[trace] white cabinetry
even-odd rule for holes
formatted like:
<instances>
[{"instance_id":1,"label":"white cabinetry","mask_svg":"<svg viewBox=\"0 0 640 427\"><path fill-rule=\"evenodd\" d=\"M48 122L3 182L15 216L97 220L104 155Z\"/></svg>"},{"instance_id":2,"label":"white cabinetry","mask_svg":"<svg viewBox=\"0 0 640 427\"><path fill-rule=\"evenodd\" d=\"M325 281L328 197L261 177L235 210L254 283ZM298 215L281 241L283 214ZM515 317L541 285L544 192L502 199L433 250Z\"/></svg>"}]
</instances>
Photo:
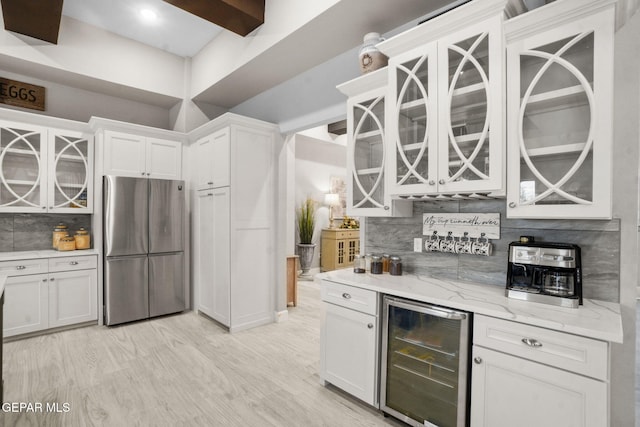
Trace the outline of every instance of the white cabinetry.
<instances>
[{"instance_id":1,"label":"white cabinetry","mask_svg":"<svg viewBox=\"0 0 640 427\"><path fill-rule=\"evenodd\" d=\"M348 96L347 107L348 114L347 119L347 167L349 175L347 182L347 214L355 216L411 216L412 212L411 201L392 201L389 193L386 188L385 171L385 164L389 148L385 141L385 107L387 76L387 69L382 69L338 86L338 89Z\"/></svg>"},{"instance_id":2,"label":"white cabinetry","mask_svg":"<svg viewBox=\"0 0 640 427\"><path fill-rule=\"evenodd\" d=\"M40 331L46 329L93 321L97 321L97 275L96 270L97 260L95 255L87 255L44 259L9 261L0 261L0 271L8 274L5 290L5 303L3 331L5 337Z\"/></svg>"},{"instance_id":3,"label":"white cabinetry","mask_svg":"<svg viewBox=\"0 0 640 427\"><path fill-rule=\"evenodd\" d=\"M27 124L1 121L0 126L0 212L39 212L62 213L93 213L93 138L84 132L43 127Z\"/></svg>"},{"instance_id":4,"label":"white cabinetry","mask_svg":"<svg viewBox=\"0 0 640 427\"><path fill-rule=\"evenodd\" d=\"M196 162L196 189L200 190L225 186L229 186L230 172L230 132L228 127L212 134L199 139L196 143L196 149L197 153Z\"/></svg>"},{"instance_id":5,"label":"white cabinetry","mask_svg":"<svg viewBox=\"0 0 640 427\"><path fill-rule=\"evenodd\" d=\"M522 427L557 426L595 427L608 425L609 416L608 391L608 343L601 341L480 315L474 317L474 333L471 404L471 427L504 427L517 425Z\"/></svg>"},{"instance_id":6,"label":"white cabinetry","mask_svg":"<svg viewBox=\"0 0 640 427\"><path fill-rule=\"evenodd\" d=\"M480 3L470 3L380 44L379 48L389 55L389 100L387 106L387 140L390 158L387 164L388 190L394 196L403 196L439 194L463 194L504 192L504 47L502 31L504 0Z\"/></svg>"},{"instance_id":7,"label":"white cabinetry","mask_svg":"<svg viewBox=\"0 0 640 427\"><path fill-rule=\"evenodd\" d=\"M321 349L320 372L321 379L338 387L371 405L378 407L378 364L379 342L378 293L371 291L331 282L322 281L322 297L324 309L324 316L321 327Z\"/></svg>"},{"instance_id":8,"label":"white cabinetry","mask_svg":"<svg viewBox=\"0 0 640 427\"><path fill-rule=\"evenodd\" d=\"M198 310L228 327L232 332L271 322L274 318L276 265L275 252L275 158L274 147L278 132L275 125L245 118L231 114L226 114L194 131L196 142L192 146L192 158L197 158L198 170L194 171L192 179L196 184L197 210L194 255L194 276ZM219 169L210 174L205 169L213 168Z\"/></svg>"},{"instance_id":9,"label":"white cabinetry","mask_svg":"<svg viewBox=\"0 0 640 427\"><path fill-rule=\"evenodd\" d=\"M612 214L612 130L613 68L615 1L602 0L587 2L572 0L554 3L513 19L506 23L508 74L508 111L513 114L509 121L508 133L509 141L508 202L507 216L515 218L610 218Z\"/></svg>"},{"instance_id":10,"label":"white cabinetry","mask_svg":"<svg viewBox=\"0 0 640 427\"><path fill-rule=\"evenodd\" d=\"M164 179L182 179L182 143L178 141L152 137L136 134L105 130L103 147L104 161L104 175L110 175Z\"/></svg>"}]
</instances>

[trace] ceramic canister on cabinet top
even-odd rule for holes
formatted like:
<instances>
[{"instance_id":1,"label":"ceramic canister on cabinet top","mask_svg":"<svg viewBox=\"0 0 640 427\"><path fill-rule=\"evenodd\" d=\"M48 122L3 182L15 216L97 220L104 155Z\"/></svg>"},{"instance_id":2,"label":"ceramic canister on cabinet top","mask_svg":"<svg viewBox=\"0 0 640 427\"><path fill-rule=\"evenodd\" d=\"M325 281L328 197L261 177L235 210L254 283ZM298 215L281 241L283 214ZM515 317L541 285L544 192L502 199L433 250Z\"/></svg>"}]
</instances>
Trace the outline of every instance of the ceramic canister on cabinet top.
<instances>
[{"instance_id":1,"label":"ceramic canister on cabinet top","mask_svg":"<svg viewBox=\"0 0 640 427\"><path fill-rule=\"evenodd\" d=\"M75 240L73 236L65 236L60 239L58 243L58 248L57 246L58 251L71 251L76 249L75 242Z\"/></svg>"},{"instance_id":2,"label":"ceramic canister on cabinet top","mask_svg":"<svg viewBox=\"0 0 640 427\"><path fill-rule=\"evenodd\" d=\"M376 44L384 40L379 33L372 32L365 35L363 41L364 41L363 45L359 51L359 59L361 72L364 74L384 67L388 65L388 57L381 52L376 48Z\"/></svg>"}]
</instances>

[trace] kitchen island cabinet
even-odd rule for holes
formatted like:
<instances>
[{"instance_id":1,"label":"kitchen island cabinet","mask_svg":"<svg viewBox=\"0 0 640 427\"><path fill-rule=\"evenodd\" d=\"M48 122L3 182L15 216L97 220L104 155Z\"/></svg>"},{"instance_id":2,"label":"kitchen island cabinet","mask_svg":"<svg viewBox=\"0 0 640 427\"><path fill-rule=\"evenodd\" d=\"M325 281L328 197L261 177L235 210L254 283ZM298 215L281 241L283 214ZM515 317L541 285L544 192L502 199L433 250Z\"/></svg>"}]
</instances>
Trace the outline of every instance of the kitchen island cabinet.
<instances>
[{"instance_id":1,"label":"kitchen island cabinet","mask_svg":"<svg viewBox=\"0 0 640 427\"><path fill-rule=\"evenodd\" d=\"M583 305L576 309L558 307L537 303L510 299L505 296L503 287L444 280L412 275L394 276L386 275L356 274L350 268L317 274L315 278L324 287L347 286L380 295L384 294L469 312L473 314L474 326L471 377L471 426L541 425L606 426L609 422L610 377L609 372L611 362L609 354L612 343L621 343L623 335L619 304L585 299ZM323 347L332 340L322 332L321 360L330 347ZM321 377L325 380L325 368L321 367ZM375 370L369 374L374 378ZM540 402L532 406L531 401Z\"/></svg>"}]
</instances>

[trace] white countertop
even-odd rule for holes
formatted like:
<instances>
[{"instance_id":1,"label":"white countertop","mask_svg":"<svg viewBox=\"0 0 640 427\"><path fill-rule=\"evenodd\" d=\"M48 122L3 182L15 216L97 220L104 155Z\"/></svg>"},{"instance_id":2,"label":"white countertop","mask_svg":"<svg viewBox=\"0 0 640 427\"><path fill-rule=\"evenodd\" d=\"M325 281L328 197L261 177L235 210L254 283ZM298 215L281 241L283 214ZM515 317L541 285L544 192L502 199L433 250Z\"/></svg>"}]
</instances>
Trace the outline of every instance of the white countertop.
<instances>
[{"instance_id":1,"label":"white countertop","mask_svg":"<svg viewBox=\"0 0 640 427\"><path fill-rule=\"evenodd\" d=\"M437 279L429 277L412 275L392 276L388 274L374 275L368 273L357 274L350 268L322 273L315 276L315 280L326 280L371 290L382 293L448 307L494 317L612 342L621 343L623 339L622 323L619 304L594 300L584 299L583 304L576 309L559 307L550 305L507 298L503 287Z\"/></svg>"},{"instance_id":2,"label":"white countertop","mask_svg":"<svg viewBox=\"0 0 640 427\"><path fill-rule=\"evenodd\" d=\"M59 251L51 249L52 250L24 251L4 252L0 252L0 261L8 261L30 259L49 258L94 255L98 255L99 253L97 249L91 249L67 251Z\"/></svg>"}]
</instances>

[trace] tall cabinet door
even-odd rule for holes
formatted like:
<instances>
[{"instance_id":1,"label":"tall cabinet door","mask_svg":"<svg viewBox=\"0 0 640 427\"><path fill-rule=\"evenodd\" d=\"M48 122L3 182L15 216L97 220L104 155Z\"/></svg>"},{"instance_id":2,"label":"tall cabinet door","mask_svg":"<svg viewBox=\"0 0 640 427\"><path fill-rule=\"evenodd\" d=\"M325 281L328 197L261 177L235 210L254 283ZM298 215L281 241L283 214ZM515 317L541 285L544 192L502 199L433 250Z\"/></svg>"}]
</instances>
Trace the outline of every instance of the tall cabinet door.
<instances>
[{"instance_id":1,"label":"tall cabinet door","mask_svg":"<svg viewBox=\"0 0 640 427\"><path fill-rule=\"evenodd\" d=\"M230 326L230 222L229 217L230 207L229 186L200 192L198 196L197 207L199 226L196 236L197 241L196 278L198 285L198 310L226 326Z\"/></svg>"},{"instance_id":2,"label":"tall cabinet door","mask_svg":"<svg viewBox=\"0 0 640 427\"><path fill-rule=\"evenodd\" d=\"M593 15L565 22L555 28L542 32L535 31L538 21L526 21L526 14L522 17L529 27L513 27L514 33L526 35L514 40L508 38L507 54L509 78L508 97L508 112L513 114L509 120L509 164L507 216L517 218L610 218L612 214L612 123L614 4L608 8ZM548 7L561 7L561 2Z\"/></svg>"},{"instance_id":3,"label":"tall cabinet door","mask_svg":"<svg viewBox=\"0 0 640 427\"><path fill-rule=\"evenodd\" d=\"M445 193L490 191L503 189L504 179L504 103L505 99L504 80L505 59L501 15L468 27L438 41L438 141L439 145L438 162L438 190Z\"/></svg>"},{"instance_id":4,"label":"tall cabinet door","mask_svg":"<svg viewBox=\"0 0 640 427\"><path fill-rule=\"evenodd\" d=\"M46 129L42 128L6 122L0 122L0 212L44 212L46 208L46 176L47 170Z\"/></svg>"},{"instance_id":5,"label":"tall cabinet door","mask_svg":"<svg viewBox=\"0 0 640 427\"><path fill-rule=\"evenodd\" d=\"M387 131L388 145L391 157L389 164L390 185L389 190L392 195L407 195L437 192L437 133L438 129L437 100L437 44L433 42L408 51L389 60L389 78L394 99L388 101L387 116L388 124Z\"/></svg>"},{"instance_id":6,"label":"tall cabinet door","mask_svg":"<svg viewBox=\"0 0 640 427\"><path fill-rule=\"evenodd\" d=\"M94 160L93 149L93 138L80 133L64 131L49 131L48 179L48 204L49 212L72 213L93 213L93 164Z\"/></svg>"}]
</instances>

